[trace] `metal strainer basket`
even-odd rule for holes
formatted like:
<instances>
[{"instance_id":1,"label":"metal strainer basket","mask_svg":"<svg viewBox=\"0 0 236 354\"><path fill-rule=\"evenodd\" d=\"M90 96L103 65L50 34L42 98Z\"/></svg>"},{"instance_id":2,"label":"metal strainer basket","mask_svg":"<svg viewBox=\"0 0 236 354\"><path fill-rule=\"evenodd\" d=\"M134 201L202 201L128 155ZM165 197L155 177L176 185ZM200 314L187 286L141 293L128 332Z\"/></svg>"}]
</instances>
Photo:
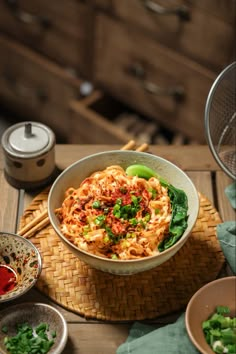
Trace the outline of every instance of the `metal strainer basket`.
<instances>
[{"instance_id":1,"label":"metal strainer basket","mask_svg":"<svg viewBox=\"0 0 236 354\"><path fill-rule=\"evenodd\" d=\"M206 104L205 113L205 128L207 141L213 155L219 165L227 175L234 179L236 178L236 62L233 62L222 71L213 84L209 93Z\"/></svg>"}]
</instances>

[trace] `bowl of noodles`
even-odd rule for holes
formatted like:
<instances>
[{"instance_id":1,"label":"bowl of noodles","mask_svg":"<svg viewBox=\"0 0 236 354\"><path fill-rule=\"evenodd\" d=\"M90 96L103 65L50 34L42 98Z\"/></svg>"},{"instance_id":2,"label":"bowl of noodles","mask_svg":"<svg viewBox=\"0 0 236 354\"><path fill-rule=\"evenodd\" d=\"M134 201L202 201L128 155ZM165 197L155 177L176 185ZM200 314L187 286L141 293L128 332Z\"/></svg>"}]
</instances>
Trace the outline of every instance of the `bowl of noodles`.
<instances>
[{"instance_id":1,"label":"bowl of noodles","mask_svg":"<svg viewBox=\"0 0 236 354\"><path fill-rule=\"evenodd\" d=\"M48 200L48 212L51 225L65 246L80 259L91 266L105 272L122 275L130 275L151 269L169 260L186 242L197 219L199 208L199 199L197 191L191 180L184 171L166 159L145 152L115 150L94 154L76 161L59 175L50 189Z\"/></svg>"}]
</instances>

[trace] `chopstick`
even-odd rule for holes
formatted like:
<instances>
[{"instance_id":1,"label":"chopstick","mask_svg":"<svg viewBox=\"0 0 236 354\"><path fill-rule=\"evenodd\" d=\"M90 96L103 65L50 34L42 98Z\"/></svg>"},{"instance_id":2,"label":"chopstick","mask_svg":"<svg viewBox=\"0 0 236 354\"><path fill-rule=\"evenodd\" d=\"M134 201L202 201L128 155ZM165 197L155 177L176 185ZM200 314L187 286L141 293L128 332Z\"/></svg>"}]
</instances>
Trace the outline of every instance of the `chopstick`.
<instances>
[{"instance_id":1,"label":"chopstick","mask_svg":"<svg viewBox=\"0 0 236 354\"><path fill-rule=\"evenodd\" d=\"M136 144L134 140L130 140L129 142L122 147L121 148L120 150L130 150L134 149L134 148Z\"/></svg>"},{"instance_id":2,"label":"chopstick","mask_svg":"<svg viewBox=\"0 0 236 354\"><path fill-rule=\"evenodd\" d=\"M48 212L46 208L40 215L36 217L22 228L17 234L26 238L29 238L34 235L34 233L40 230L45 227L49 224L49 221Z\"/></svg>"},{"instance_id":3,"label":"chopstick","mask_svg":"<svg viewBox=\"0 0 236 354\"><path fill-rule=\"evenodd\" d=\"M22 228L18 231L18 235L19 235L25 238L29 238L33 236L36 232L41 230L49 224L50 222L47 209L45 209L40 215L36 217ZM149 149L149 145L145 143L142 144L135 149L136 144L135 140L130 140L128 143L123 146L120 150L133 150L141 152L147 151Z\"/></svg>"},{"instance_id":4,"label":"chopstick","mask_svg":"<svg viewBox=\"0 0 236 354\"><path fill-rule=\"evenodd\" d=\"M148 151L149 147L150 146L146 143L143 143L143 144L136 148L135 151L143 152Z\"/></svg>"},{"instance_id":5,"label":"chopstick","mask_svg":"<svg viewBox=\"0 0 236 354\"><path fill-rule=\"evenodd\" d=\"M120 150L133 150L135 148L136 144L137 143L133 140L130 140L128 143L123 146ZM146 143L144 143L142 144L134 150L136 151L143 152L148 150L149 149L149 145Z\"/></svg>"}]
</instances>

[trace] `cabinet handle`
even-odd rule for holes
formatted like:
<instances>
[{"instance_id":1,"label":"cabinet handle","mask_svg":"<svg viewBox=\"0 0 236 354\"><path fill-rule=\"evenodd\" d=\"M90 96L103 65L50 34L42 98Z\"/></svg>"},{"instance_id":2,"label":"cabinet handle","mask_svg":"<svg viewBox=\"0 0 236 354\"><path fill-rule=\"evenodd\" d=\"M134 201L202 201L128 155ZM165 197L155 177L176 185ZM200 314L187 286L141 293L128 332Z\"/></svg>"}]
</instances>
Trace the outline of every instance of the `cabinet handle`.
<instances>
[{"instance_id":1,"label":"cabinet handle","mask_svg":"<svg viewBox=\"0 0 236 354\"><path fill-rule=\"evenodd\" d=\"M167 96L171 96L178 102L183 100L185 96L185 92L183 87L181 86L168 87L166 88L161 87L154 83L149 81L143 80L142 83L143 88L149 93L152 94L159 96L163 95Z\"/></svg>"},{"instance_id":2,"label":"cabinet handle","mask_svg":"<svg viewBox=\"0 0 236 354\"><path fill-rule=\"evenodd\" d=\"M175 101L180 102L184 100L185 96L185 91L183 87L178 85L171 87L162 87L157 84L146 79L146 73L142 64L140 63L136 63L131 66L130 66L128 70L131 75L137 78L140 82L142 87L146 92L159 96L169 96L174 97Z\"/></svg>"},{"instance_id":3,"label":"cabinet handle","mask_svg":"<svg viewBox=\"0 0 236 354\"><path fill-rule=\"evenodd\" d=\"M166 8L151 0L141 0L141 1L145 7L147 9L158 15L174 15L178 16L180 20L185 21L189 21L191 17L190 15L190 11L188 7L183 5L178 5L180 6L170 8Z\"/></svg>"},{"instance_id":4,"label":"cabinet handle","mask_svg":"<svg viewBox=\"0 0 236 354\"><path fill-rule=\"evenodd\" d=\"M15 95L21 98L29 99L32 100L34 96L36 99L42 103L44 103L48 100L48 96L44 89L40 87L36 88L34 92L33 92L32 88L29 87L18 81L17 82L17 78L12 75L14 74L7 72L3 72L3 76L8 87Z\"/></svg>"},{"instance_id":5,"label":"cabinet handle","mask_svg":"<svg viewBox=\"0 0 236 354\"><path fill-rule=\"evenodd\" d=\"M22 10L19 5L18 0L5 0L6 4L15 18L22 23L29 25L35 25L40 26L41 30L46 30L50 28L52 24L48 17L46 16L36 16Z\"/></svg>"}]
</instances>

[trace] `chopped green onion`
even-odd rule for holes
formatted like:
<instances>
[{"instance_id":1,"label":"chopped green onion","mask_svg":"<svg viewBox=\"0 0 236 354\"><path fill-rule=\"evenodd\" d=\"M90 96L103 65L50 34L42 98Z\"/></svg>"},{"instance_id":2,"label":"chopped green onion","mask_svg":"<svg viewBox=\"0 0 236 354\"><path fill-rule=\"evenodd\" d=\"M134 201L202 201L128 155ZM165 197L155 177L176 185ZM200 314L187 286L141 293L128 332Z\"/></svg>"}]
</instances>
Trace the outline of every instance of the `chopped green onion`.
<instances>
[{"instance_id":1,"label":"chopped green onion","mask_svg":"<svg viewBox=\"0 0 236 354\"><path fill-rule=\"evenodd\" d=\"M211 347L215 353L219 354L224 353L236 353L236 317L232 318L226 315L230 313L229 307L225 306L217 306L215 312L211 315L209 319L208 319L202 323L202 327L205 338L207 342Z\"/></svg>"},{"instance_id":2,"label":"chopped green onion","mask_svg":"<svg viewBox=\"0 0 236 354\"><path fill-rule=\"evenodd\" d=\"M105 215L100 215L96 217L95 222L96 225L101 226L103 225L106 218Z\"/></svg>"},{"instance_id":3,"label":"chopped green onion","mask_svg":"<svg viewBox=\"0 0 236 354\"><path fill-rule=\"evenodd\" d=\"M101 205L100 201L94 201L92 205L92 208L97 209L98 209L102 206Z\"/></svg>"},{"instance_id":4,"label":"chopped green onion","mask_svg":"<svg viewBox=\"0 0 236 354\"><path fill-rule=\"evenodd\" d=\"M26 354L30 353L31 354L46 354L50 350L54 343L54 339L49 339L49 325L46 323L40 323L35 329L35 334L33 329L28 323L16 324L17 334L11 337L6 336L4 339L4 343L7 350L10 354L22 354L22 353ZM54 338L56 337L56 333L54 330L51 334L51 337Z\"/></svg>"}]
</instances>

